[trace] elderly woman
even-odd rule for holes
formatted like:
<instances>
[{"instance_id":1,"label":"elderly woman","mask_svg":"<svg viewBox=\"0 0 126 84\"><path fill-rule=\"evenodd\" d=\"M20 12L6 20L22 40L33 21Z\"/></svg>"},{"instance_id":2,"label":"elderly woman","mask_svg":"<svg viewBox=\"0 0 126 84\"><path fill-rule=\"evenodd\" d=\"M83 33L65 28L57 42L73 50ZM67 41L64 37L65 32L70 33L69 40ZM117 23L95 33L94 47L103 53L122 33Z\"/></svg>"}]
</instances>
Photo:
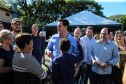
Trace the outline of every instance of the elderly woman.
<instances>
[{"instance_id":1,"label":"elderly woman","mask_svg":"<svg viewBox=\"0 0 126 84\"><path fill-rule=\"evenodd\" d=\"M13 44L13 36L11 31L7 30L3 29L5 30L0 31L0 39L1 43L0 48L0 84L14 84L13 81L13 76L12 61L13 58L14 52L10 46L11 45Z\"/></svg>"},{"instance_id":2,"label":"elderly woman","mask_svg":"<svg viewBox=\"0 0 126 84\"><path fill-rule=\"evenodd\" d=\"M21 33L23 34L18 34L15 39L16 44L20 49L21 52L16 52L13 59L12 65L14 70L15 84L41 84L41 83L40 79L46 77L46 71L44 71L41 67L39 63L34 56L30 55L32 54L33 46L32 35L27 33Z\"/></svg>"}]
</instances>

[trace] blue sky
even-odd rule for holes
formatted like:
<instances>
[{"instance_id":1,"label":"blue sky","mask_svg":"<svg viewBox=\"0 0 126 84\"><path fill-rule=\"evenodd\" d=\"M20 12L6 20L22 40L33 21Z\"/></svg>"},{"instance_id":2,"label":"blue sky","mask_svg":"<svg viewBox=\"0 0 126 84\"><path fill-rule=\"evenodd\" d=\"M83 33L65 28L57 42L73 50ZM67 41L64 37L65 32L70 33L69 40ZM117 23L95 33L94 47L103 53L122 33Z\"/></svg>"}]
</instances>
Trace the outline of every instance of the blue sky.
<instances>
[{"instance_id":1,"label":"blue sky","mask_svg":"<svg viewBox=\"0 0 126 84\"><path fill-rule=\"evenodd\" d=\"M99 3L98 4L102 6L104 9L102 10L103 14L107 17L114 15L121 14L126 15L126 0L94 0ZM29 2L30 0L27 1Z\"/></svg>"},{"instance_id":2,"label":"blue sky","mask_svg":"<svg viewBox=\"0 0 126 84\"><path fill-rule=\"evenodd\" d=\"M126 0L94 0L99 3L98 4L102 6L104 9L102 10L104 15L108 17L114 15L121 14L126 15Z\"/></svg>"}]
</instances>

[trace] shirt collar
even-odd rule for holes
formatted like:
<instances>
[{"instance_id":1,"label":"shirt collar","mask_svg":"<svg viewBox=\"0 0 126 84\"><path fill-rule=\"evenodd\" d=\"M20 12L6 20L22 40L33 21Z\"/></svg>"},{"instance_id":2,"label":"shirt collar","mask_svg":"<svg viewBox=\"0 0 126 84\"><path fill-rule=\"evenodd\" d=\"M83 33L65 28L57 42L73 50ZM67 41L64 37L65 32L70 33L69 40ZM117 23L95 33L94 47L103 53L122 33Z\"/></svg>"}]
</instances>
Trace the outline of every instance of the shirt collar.
<instances>
[{"instance_id":1,"label":"shirt collar","mask_svg":"<svg viewBox=\"0 0 126 84\"><path fill-rule=\"evenodd\" d=\"M111 41L109 40L104 44L111 44ZM98 40L95 42L101 43L100 40Z\"/></svg>"},{"instance_id":2,"label":"shirt collar","mask_svg":"<svg viewBox=\"0 0 126 84\"><path fill-rule=\"evenodd\" d=\"M16 35L14 35L13 31L12 33L13 37L16 37Z\"/></svg>"},{"instance_id":3,"label":"shirt collar","mask_svg":"<svg viewBox=\"0 0 126 84\"><path fill-rule=\"evenodd\" d=\"M87 35L84 36L89 39ZM92 36L91 39L93 38Z\"/></svg>"},{"instance_id":4,"label":"shirt collar","mask_svg":"<svg viewBox=\"0 0 126 84\"><path fill-rule=\"evenodd\" d=\"M35 36L32 34L33 37L39 37L37 36L39 35Z\"/></svg>"},{"instance_id":5,"label":"shirt collar","mask_svg":"<svg viewBox=\"0 0 126 84\"><path fill-rule=\"evenodd\" d=\"M69 32L68 35L66 38L70 38L71 36ZM59 33L57 36L60 37L61 37Z\"/></svg>"}]
</instances>

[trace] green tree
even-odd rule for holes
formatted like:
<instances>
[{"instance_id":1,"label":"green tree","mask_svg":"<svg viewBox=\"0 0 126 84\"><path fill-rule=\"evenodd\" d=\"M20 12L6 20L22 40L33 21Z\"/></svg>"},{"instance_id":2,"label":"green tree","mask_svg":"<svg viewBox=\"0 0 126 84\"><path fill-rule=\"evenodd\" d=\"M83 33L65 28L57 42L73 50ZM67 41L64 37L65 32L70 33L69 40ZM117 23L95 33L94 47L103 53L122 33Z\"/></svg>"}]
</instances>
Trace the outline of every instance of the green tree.
<instances>
[{"instance_id":1,"label":"green tree","mask_svg":"<svg viewBox=\"0 0 126 84\"><path fill-rule=\"evenodd\" d=\"M123 23L124 29L125 32L126 30L126 15L123 15L123 16L119 18L119 21L122 25Z\"/></svg>"},{"instance_id":2,"label":"green tree","mask_svg":"<svg viewBox=\"0 0 126 84\"><path fill-rule=\"evenodd\" d=\"M34 23L37 23L41 29L42 27L42 26L51 22L55 21L60 18L65 18L72 15L84 10L90 11L98 15L105 17L102 11L103 9L100 4L99 6L98 3L93 0L79 0L81 1L75 0L30 0L30 2L27 1L29 0L11 0L11 4L13 2L17 4L18 5L18 9L24 16L21 17L22 22L23 26L23 32L30 32L31 25Z\"/></svg>"},{"instance_id":3,"label":"green tree","mask_svg":"<svg viewBox=\"0 0 126 84\"><path fill-rule=\"evenodd\" d=\"M115 15L108 17L109 19L120 23L123 25L123 30L126 31L126 15Z\"/></svg>"},{"instance_id":4,"label":"green tree","mask_svg":"<svg viewBox=\"0 0 126 84\"><path fill-rule=\"evenodd\" d=\"M108 17L109 19L114 21L119 22L119 18L123 16L124 15L117 14L119 15L115 15Z\"/></svg>"}]
</instances>

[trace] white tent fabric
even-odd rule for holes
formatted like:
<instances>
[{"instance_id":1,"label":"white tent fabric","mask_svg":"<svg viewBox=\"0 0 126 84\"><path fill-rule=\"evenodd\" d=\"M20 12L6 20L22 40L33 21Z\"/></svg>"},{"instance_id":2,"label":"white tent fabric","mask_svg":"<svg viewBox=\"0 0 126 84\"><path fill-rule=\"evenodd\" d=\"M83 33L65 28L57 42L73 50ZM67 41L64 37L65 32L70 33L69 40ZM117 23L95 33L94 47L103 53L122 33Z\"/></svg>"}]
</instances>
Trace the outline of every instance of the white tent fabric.
<instances>
[{"instance_id":1,"label":"white tent fabric","mask_svg":"<svg viewBox=\"0 0 126 84\"><path fill-rule=\"evenodd\" d=\"M120 26L121 24L111 20L105 18L97 15L89 11L84 11L80 12L71 16L70 16L66 18L65 19L69 20L70 24L70 26L84 26L95 25L93 26L98 25L100 25L98 26L103 25L109 25L116 26ZM45 27L56 27L58 22L59 21L55 21L55 22L45 25Z\"/></svg>"}]
</instances>

